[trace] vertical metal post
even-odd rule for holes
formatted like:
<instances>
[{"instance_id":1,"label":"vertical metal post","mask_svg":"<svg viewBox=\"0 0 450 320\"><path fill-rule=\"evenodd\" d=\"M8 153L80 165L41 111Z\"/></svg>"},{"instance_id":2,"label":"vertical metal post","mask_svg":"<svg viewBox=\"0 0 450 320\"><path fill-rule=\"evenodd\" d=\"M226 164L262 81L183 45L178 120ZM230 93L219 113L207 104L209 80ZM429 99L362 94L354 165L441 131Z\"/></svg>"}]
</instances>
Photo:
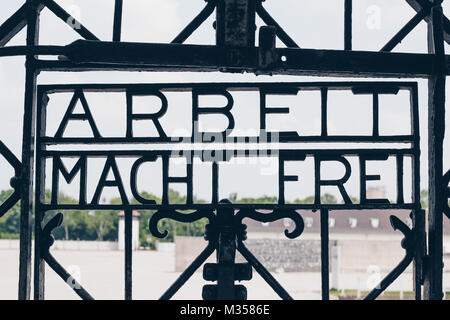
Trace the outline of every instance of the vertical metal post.
<instances>
[{"instance_id":1,"label":"vertical metal post","mask_svg":"<svg viewBox=\"0 0 450 320\"><path fill-rule=\"evenodd\" d=\"M36 168L36 181L35 204L35 242L34 255L35 253L34 262L34 300L43 300L45 297L45 263L41 254L40 243L42 228L42 224L45 216L45 212L41 207L41 203L45 203L45 183L46 159L41 156L41 152L45 151L46 145L41 143L41 137L45 136L46 128L46 106L48 102L48 98L46 94L45 96L39 96L39 99L37 109L37 115L38 119L37 123L36 152L36 157L37 161Z\"/></svg>"},{"instance_id":2,"label":"vertical metal post","mask_svg":"<svg viewBox=\"0 0 450 320\"><path fill-rule=\"evenodd\" d=\"M344 49L347 50L352 50L352 4L353 0L345 0L344 7L345 12L344 23L345 24L344 29Z\"/></svg>"},{"instance_id":3,"label":"vertical metal post","mask_svg":"<svg viewBox=\"0 0 450 320\"><path fill-rule=\"evenodd\" d=\"M113 31L113 41L117 42L121 40L122 26L123 3L123 0L115 0L114 18Z\"/></svg>"},{"instance_id":4,"label":"vertical metal post","mask_svg":"<svg viewBox=\"0 0 450 320\"><path fill-rule=\"evenodd\" d=\"M329 229L328 225L329 215L329 211L326 209L320 209L320 217L321 239L321 256L322 288L322 300L329 300Z\"/></svg>"},{"instance_id":5,"label":"vertical metal post","mask_svg":"<svg viewBox=\"0 0 450 320\"><path fill-rule=\"evenodd\" d=\"M217 5L216 30L216 43L218 46L235 47L253 47L255 44L255 34L256 30L255 21L255 0L220 0Z\"/></svg>"},{"instance_id":6,"label":"vertical metal post","mask_svg":"<svg viewBox=\"0 0 450 320\"><path fill-rule=\"evenodd\" d=\"M22 151L21 190L21 206L20 229L20 250L19 273L19 281L18 296L19 300L26 300L30 299L31 268L31 253L32 237L33 191L34 156L35 130L36 96L37 71L35 67L36 63L36 57L32 54L26 54L26 71L23 128ZM33 0L27 0L27 37L26 41L28 46L33 46L38 45L39 31L39 13L37 1Z\"/></svg>"},{"instance_id":7,"label":"vertical metal post","mask_svg":"<svg viewBox=\"0 0 450 320\"><path fill-rule=\"evenodd\" d=\"M429 202L428 225L428 258L425 283L425 298L432 300L441 300L443 296L442 278L443 268L443 205L444 201L443 182L443 146L445 126L445 94L446 72L443 30L443 13L441 4L443 0L434 0L432 6L430 18L428 25L428 43L429 53L435 55L435 64L434 68L435 72L428 80L429 92L428 128L429 132L428 142L429 152Z\"/></svg>"},{"instance_id":8,"label":"vertical metal post","mask_svg":"<svg viewBox=\"0 0 450 320\"><path fill-rule=\"evenodd\" d=\"M124 250L125 254L125 300L132 300L132 242L132 221L133 217L132 214L132 210L128 209L124 211L125 223L125 246Z\"/></svg>"},{"instance_id":9,"label":"vertical metal post","mask_svg":"<svg viewBox=\"0 0 450 320\"><path fill-rule=\"evenodd\" d=\"M217 217L221 230L219 237L217 255L218 266L217 299L220 300L233 300L236 298L235 291L235 266L236 244L236 236L233 224L234 209L219 209L217 212Z\"/></svg>"},{"instance_id":10,"label":"vertical metal post","mask_svg":"<svg viewBox=\"0 0 450 320\"><path fill-rule=\"evenodd\" d=\"M414 151L412 171L412 186L413 190L412 197L412 201L415 205L415 208L412 213L413 230L415 234L416 249L413 265L413 270L414 278L413 282L415 297L416 300L422 300L422 288L424 272L424 257L426 253L425 214L425 211L421 209L420 188L420 156L419 111L418 90L417 83L410 92L411 108L411 133L414 137L414 141L413 145ZM403 180L403 172L401 176Z\"/></svg>"}]
</instances>

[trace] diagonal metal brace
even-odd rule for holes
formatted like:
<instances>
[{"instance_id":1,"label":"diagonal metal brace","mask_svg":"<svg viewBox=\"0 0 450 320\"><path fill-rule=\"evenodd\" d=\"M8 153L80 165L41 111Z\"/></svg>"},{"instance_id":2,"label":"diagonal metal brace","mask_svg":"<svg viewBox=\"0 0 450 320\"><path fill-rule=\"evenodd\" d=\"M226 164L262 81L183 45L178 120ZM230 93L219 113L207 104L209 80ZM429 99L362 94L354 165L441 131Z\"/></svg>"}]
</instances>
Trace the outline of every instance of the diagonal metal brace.
<instances>
[{"instance_id":1,"label":"diagonal metal brace","mask_svg":"<svg viewBox=\"0 0 450 320\"><path fill-rule=\"evenodd\" d=\"M390 219L391 224L394 230L398 230L402 232L405 236L400 243L406 252L405 256L397 266L363 299L366 300L374 300L394 282L406 269L410 265L413 260L416 248L415 241L414 232L404 223L400 219L395 216L391 216Z\"/></svg>"},{"instance_id":2,"label":"diagonal metal brace","mask_svg":"<svg viewBox=\"0 0 450 320\"><path fill-rule=\"evenodd\" d=\"M6 160L14 169L15 175L10 181L11 186L14 190L10 197L0 205L0 218L17 203L20 199L20 178L22 165L20 161L16 157L6 146L3 142L0 141L0 153Z\"/></svg>"},{"instance_id":3,"label":"diagonal metal brace","mask_svg":"<svg viewBox=\"0 0 450 320\"><path fill-rule=\"evenodd\" d=\"M52 232L62 224L63 220L63 213L59 213L49 220L43 229L40 243L40 247L42 254L43 258L47 263L74 291L78 296L84 300L95 300L72 276L66 270L52 255L49 248L53 245L55 240Z\"/></svg>"}]
</instances>

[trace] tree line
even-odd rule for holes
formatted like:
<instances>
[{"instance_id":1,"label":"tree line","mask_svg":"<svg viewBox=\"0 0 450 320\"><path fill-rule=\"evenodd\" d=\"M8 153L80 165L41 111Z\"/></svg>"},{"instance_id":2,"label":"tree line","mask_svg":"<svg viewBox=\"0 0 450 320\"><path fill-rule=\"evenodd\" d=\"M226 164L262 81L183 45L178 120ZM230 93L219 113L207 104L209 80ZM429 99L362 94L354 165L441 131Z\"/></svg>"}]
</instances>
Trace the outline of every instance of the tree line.
<instances>
[{"instance_id":1,"label":"tree line","mask_svg":"<svg viewBox=\"0 0 450 320\"><path fill-rule=\"evenodd\" d=\"M90 211L72 210L70 211L64 211L64 219L62 225L53 232L56 240L66 240L117 241L118 235L118 211L114 210ZM161 241L165 241L172 242L175 235L182 236L203 236L204 227L208 220L204 219L190 224L181 223L166 219L160 222L159 230L169 230L169 236ZM0 239L18 239L20 234L20 202L17 202L0 220ZM148 226L149 221L155 210L137 210L140 214L139 235L141 246L148 247L154 247L156 239L150 234ZM264 204L277 203L277 197L264 196L257 198L238 198L238 193L231 193L228 199L234 203L257 203ZM171 189L169 192L169 199L171 204L181 204L186 203L186 197L176 191ZM77 200L63 193L59 193L59 203L66 204L76 204ZM324 194L321 198L321 203L332 204L337 204L338 200L334 195L328 194ZM314 196L310 196L303 199L297 199L291 203L310 204L314 203ZM6 190L0 191L0 203L2 203L12 194L13 190ZM427 202L428 192L424 189L421 193L422 208L427 208ZM161 203L161 199L155 195L143 192L142 196L147 199L155 200L157 203ZM50 211L46 214L44 223L54 216L57 212ZM110 204L121 204L121 198L115 198L110 200ZM46 202L50 202L51 198L51 191L47 190L45 194ZM206 201L199 199L194 199L194 203L205 203ZM132 204L139 204L136 200L132 199ZM358 199L352 197L351 200L357 203Z\"/></svg>"}]
</instances>

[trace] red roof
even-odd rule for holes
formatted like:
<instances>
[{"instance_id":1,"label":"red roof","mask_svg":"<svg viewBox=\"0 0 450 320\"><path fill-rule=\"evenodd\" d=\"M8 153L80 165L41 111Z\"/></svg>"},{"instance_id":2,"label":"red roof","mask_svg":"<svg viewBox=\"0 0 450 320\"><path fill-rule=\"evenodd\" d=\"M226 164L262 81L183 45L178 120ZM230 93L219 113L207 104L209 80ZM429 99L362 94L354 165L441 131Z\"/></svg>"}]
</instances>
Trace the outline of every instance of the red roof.
<instances>
[{"instance_id":1,"label":"red roof","mask_svg":"<svg viewBox=\"0 0 450 320\"><path fill-rule=\"evenodd\" d=\"M135 217L140 217L140 213L138 211L134 211L133 209L132 214L132 216ZM119 217L125 216L125 215L124 211L120 211L118 214Z\"/></svg>"}]
</instances>

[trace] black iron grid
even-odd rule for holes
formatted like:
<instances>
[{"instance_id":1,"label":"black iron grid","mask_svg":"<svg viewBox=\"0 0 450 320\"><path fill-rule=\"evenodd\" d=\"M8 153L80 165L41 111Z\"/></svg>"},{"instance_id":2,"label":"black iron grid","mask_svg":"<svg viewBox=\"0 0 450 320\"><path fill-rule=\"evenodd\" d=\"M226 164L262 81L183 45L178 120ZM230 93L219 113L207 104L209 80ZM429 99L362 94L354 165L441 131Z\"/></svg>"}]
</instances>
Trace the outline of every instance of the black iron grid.
<instances>
[{"instance_id":1,"label":"black iron grid","mask_svg":"<svg viewBox=\"0 0 450 320\"><path fill-rule=\"evenodd\" d=\"M169 300L214 251L218 252L218 262L221 250L238 250L254 268L283 299L293 299L245 246L245 226L241 221L247 217L263 222L270 222L289 217L295 222L295 230L285 235L292 239L301 235L304 225L302 217L296 210L300 209L319 210L321 218L322 297L329 300L329 237L328 218L330 210L397 209L411 210L414 226L413 231L395 217L391 218L392 226L405 234L405 258L366 299L375 299L415 260L415 288L421 288L422 276L422 254L414 239L419 240L424 234L423 225L424 213L420 207L420 183L419 178L420 159L417 84L405 82L326 82L320 83L211 83L102 85L43 85L38 87L37 158L37 187L36 209L39 224L43 222L46 211L63 210L98 210L105 209L124 210L126 219L125 274L125 298L132 299L131 220L132 210L140 209L157 210L150 222L150 230L155 237L167 237L167 231L161 233L156 226L161 219L171 219L187 223L206 218L211 222L205 233L209 245L161 298ZM225 96L232 91L256 91L260 92L261 128L265 129L264 110L272 110L265 107L265 95L294 93L313 90L321 93L321 104L322 120L320 136L300 136L291 132L278 132L280 148L272 151L267 156L279 158L279 204L234 204L218 200L220 162L204 159L203 154L226 153L226 149L192 150L191 156L213 163L211 204L193 204L193 165L187 165L187 176L182 178L169 177L169 159L175 155L182 156L177 148L183 145L180 141L199 142L193 140L195 133L190 137L168 137L160 131L160 137L148 138L134 138L130 127L126 131L126 137L105 138L100 135L90 114L88 101L83 96L89 92L123 92L129 97L134 94L157 96L163 101L165 92L192 92L192 100L197 102L199 94L220 94ZM350 91L354 94L367 94L373 96L373 126L371 136L336 136L328 134L327 125L328 94L330 90ZM343 185L352 173L347 157L359 157L361 169L365 171L365 160L386 160L390 155L397 158L397 202L392 204L388 201L366 199L365 184L369 177L361 174L361 203L351 203ZM396 94L401 90L408 90L410 97L411 135L384 136L379 134L378 99L379 94ZM307 157L315 157L315 195L317 200L315 204L286 204L284 200L284 184L292 179L284 174L284 161L303 160ZM147 161L154 161L158 158L163 158L163 202L159 204L141 197L136 187L137 169ZM283 145L293 142L347 142L394 143L406 143L410 147L382 149L284 149ZM55 136L46 135L46 107L51 95L62 92L74 94ZM61 213L37 233L36 239L42 244L39 254L66 282L70 276L52 256L49 249L52 243L50 231L63 221ZM212 286L205 286L203 298L216 298L221 294L228 298L246 298L245 287L237 286L237 294L234 288L235 277L227 271L227 280L219 281L217 290ZM87 159L95 157L107 158L105 167L92 200L88 201L86 197ZM60 172L68 183L80 173L79 204L59 204L57 200ZM108 145L146 143L149 148L138 150L56 150L47 150L47 146L72 144L89 145ZM131 171L131 191L140 204L129 204L116 163L116 158L137 158ZM63 130L69 119L88 121L95 137L62 137ZM320 163L324 161L338 161L346 167L346 173L342 179L329 181L320 179ZM413 199L411 203L405 202L403 196L403 160L406 156L412 158ZM332 205L320 203L320 186L332 185L338 187L346 203ZM169 183L183 183L187 185L187 204L169 204L168 193ZM117 187L122 198L122 204L110 205L99 203L101 191L108 186ZM44 203L46 159L52 159L52 203ZM227 214L231 230L229 242L225 245L219 239L224 233L224 225L220 217ZM258 154L257 150L236 150L227 153L226 162L233 156L250 157ZM202 110L193 102L193 127L199 113L228 112L219 108ZM62 164L62 157L79 159L70 171ZM72 115L73 107L78 100L85 104L83 114ZM75 286L77 294L84 299L93 298L80 286ZM205 280L218 280L217 276L207 276L215 266L205 265ZM127 98L128 117L133 119L131 99ZM172 150L157 149L157 145L172 143ZM115 182L105 180L110 169L115 174ZM240 137L241 141L256 141L260 136ZM158 117L162 117L168 108L163 102L161 108L164 112L158 112ZM37 283L44 277L43 273L35 276ZM418 289L415 297L420 298L422 290ZM192 210L190 214L182 213L178 210ZM260 213L264 209L273 213ZM248 274L243 280L251 280ZM42 259L37 259L38 264L43 263ZM227 283L231 290L227 291ZM280 107L277 112L283 112Z\"/></svg>"},{"instance_id":2,"label":"black iron grid","mask_svg":"<svg viewBox=\"0 0 450 320\"><path fill-rule=\"evenodd\" d=\"M443 14L440 0L405 0L418 13L378 52L352 51L352 0L345 0L344 50L326 50L302 49L281 27L270 15L259 0L208 0L204 10L169 44L141 44L120 42L123 0L115 0L113 31L113 42L100 41L96 36L52 0L26 0L25 4L4 23L0 27L0 56L12 56L21 55L26 57L26 71L22 163L17 159L4 144L0 143L0 152L15 169L15 177L10 181L15 193L0 208L2 214L20 198L21 202L21 233L19 283L19 299L30 298L31 260L31 227L34 168L34 151L36 116L37 75L43 71L85 71L108 70L250 72L258 74L282 74L332 76L427 78L429 83L429 185L428 244L424 245L425 232L424 213L414 206L407 208L414 211L414 242L406 230L394 219L393 226L404 232L406 237L403 244L407 252L404 263L408 261L414 250L416 298L421 298L417 284L424 284L425 299L442 299L442 226L443 212L450 216L447 204L450 174L443 175L443 145L445 122L445 84L450 58L445 55L444 42L450 42L450 22ZM39 15L44 6L64 21L73 21L81 27L74 29L84 39L67 46L39 46ZM423 19L428 23L428 54L390 53ZM216 46L199 46L182 44L212 13L216 8ZM44 267L39 258L36 262L35 299L43 298L44 277L39 277ZM27 25L27 46L4 46ZM255 47L254 22L257 13L268 26L260 29L259 47ZM319 206L314 206L321 211L321 220L325 221L329 211L338 208ZM419 179L418 161L414 163L413 185L417 187ZM275 48L275 37L279 38L288 48ZM60 56L59 60L42 60L38 56ZM412 153L418 154L418 140L414 137ZM302 141L303 137L287 135L286 139ZM131 297L131 281L127 281L127 298ZM321 139L342 139L328 137L323 126ZM46 230L37 225L36 233L51 230L51 223ZM130 212L126 210L127 227L130 228ZM127 254L126 263L131 265L131 255ZM327 233L322 229L322 239L327 239ZM405 136L397 139L407 140L413 137ZM59 215L52 223L58 225ZM41 181L42 169L36 183ZM217 203L217 207L231 206ZM402 262L394 273L403 267ZM40 245L36 248L39 257ZM413 251L411 242L416 243ZM132 277L128 271L127 280Z\"/></svg>"}]
</instances>

